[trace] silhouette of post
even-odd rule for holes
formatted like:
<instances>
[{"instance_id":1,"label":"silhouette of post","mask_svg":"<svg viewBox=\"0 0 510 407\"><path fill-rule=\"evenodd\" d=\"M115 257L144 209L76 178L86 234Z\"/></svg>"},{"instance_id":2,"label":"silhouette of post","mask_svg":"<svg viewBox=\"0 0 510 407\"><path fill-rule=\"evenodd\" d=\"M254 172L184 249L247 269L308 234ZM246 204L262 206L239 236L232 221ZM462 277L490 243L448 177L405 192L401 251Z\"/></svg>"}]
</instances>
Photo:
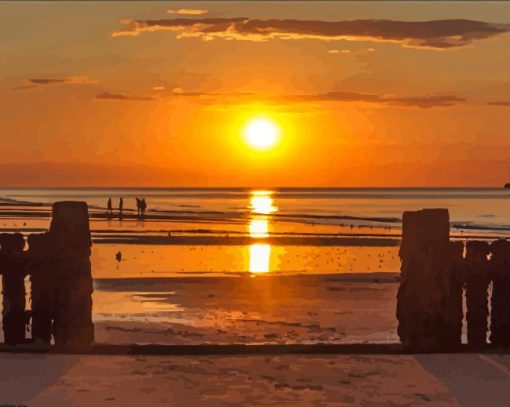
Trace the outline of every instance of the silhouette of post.
<instances>
[{"instance_id":1,"label":"silhouette of post","mask_svg":"<svg viewBox=\"0 0 510 407\"><path fill-rule=\"evenodd\" d=\"M28 236L28 244L29 246L27 263L31 281L32 328L32 339L37 343L50 344L51 340L53 321L55 314L56 289L58 284L58 279L55 257L56 254L50 233L44 233L40 234L32 234Z\"/></svg>"},{"instance_id":2,"label":"silhouette of post","mask_svg":"<svg viewBox=\"0 0 510 407\"><path fill-rule=\"evenodd\" d=\"M18 233L12 234L1 233L0 236L0 266L2 274L3 292L3 313L2 318L5 343L9 345L15 345L23 343L25 339L26 314L25 309L26 304L24 279L26 274L25 269L25 260L23 250L25 243L22 235Z\"/></svg>"},{"instance_id":3,"label":"silhouette of post","mask_svg":"<svg viewBox=\"0 0 510 407\"><path fill-rule=\"evenodd\" d=\"M491 333L490 340L492 345L498 347L510 347L510 242L505 240L497 240L491 244L492 257L490 263L491 275L493 283L492 291L491 312Z\"/></svg>"},{"instance_id":4,"label":"silhouette of post","mask_svg":"<svg viewBox=\"0 0 510 407\"><path fill-rule=\"evenodd\" d=\"M66 350L84 350L91 344L94 338L94 328L92 320L92 299L93 285L90 258L92 244L89 226L88 210L86 202L58 202L53 205L53 217L50 227L50 233L55 246L58 278L59 280L56 292L55 317L55 345Z\"/></svg>"},{"instance_id":5,"label":"silhouette of post","mask_svg":"<svg viewBox=\"0 0 510 407\"><path fill-rule=\"evenodd\" d=\"M487 258L490 251L489 244L483 241L468 241L466 247L466 258L465 262L466 268L466 280L467 328L468 344L474 348L480 348L485 347L488 328L488 316L489 312L488 305L488 288L490 281L489 266Z\"/></svg>"},{"instance_id":6,"label":"silhouette of post","mask_svg":"<svg viewBox=\"0 0 510 407\"><path fill-rule=\"evenodd\" d=\"M444 306L446 302L447 292L440 276L448 269L449 235L449 215L447 209L425 209L414 212L403 212L402 240L399 254L401 259L401 282L397 296L397 305L398 333L401 341L406 347L428 351L442 347L444 340Z\"/></svg>"},{"instance_id":7,"label":"silhouette of post","mask_svg":"<svg viewBox=\"0 0 510 407\"><path fill-rule=\"evenodd\" d=\"M465 277L463 263L464 246L463 242L449 242L448 271L443 276L443 283L446 289L445 307L444 346L450 349L458 348L461 344L462 336L463 312L463 292Z\"/></svg>"}]
</instances>

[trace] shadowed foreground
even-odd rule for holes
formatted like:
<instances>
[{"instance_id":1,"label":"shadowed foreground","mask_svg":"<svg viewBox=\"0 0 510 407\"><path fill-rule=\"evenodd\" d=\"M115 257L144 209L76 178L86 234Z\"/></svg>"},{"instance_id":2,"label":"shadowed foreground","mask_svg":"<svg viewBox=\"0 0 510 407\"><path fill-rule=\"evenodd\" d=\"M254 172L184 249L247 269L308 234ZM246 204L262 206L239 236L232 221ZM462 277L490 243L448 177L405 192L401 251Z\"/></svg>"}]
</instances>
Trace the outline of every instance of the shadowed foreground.
<instances>
[{"instance_id":1,"label":"shadowed foreground","mask_svg":"<svg viewBox=\"0 0 510 407\"><path fill-rule=\"evenodd\" d=\"M468 354L446 355L374 355L298 356L294 355L274 356L182 356L178 357L158 356L103 356L18 354L0 353L0 404L37 406L168 405L187 406L204 405L213 406L236 405L319 405L410 406L430 404L437 406L457 405L472 406L482 405L501 406L506 404L510 395L510 356Z\"/></svg>"}]
</instances>

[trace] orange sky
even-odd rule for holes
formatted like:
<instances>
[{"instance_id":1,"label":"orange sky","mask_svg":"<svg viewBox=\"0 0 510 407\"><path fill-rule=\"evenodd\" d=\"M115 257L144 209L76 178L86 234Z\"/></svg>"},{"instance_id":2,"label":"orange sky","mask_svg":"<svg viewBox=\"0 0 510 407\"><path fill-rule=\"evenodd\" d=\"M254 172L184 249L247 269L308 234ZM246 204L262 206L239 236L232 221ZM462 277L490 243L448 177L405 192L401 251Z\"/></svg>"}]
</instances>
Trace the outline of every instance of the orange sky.
<instances>
[{"instance_id":1,"label":"orange sky","mask_svg":"<svg viewBox=\"0 0 510 407\"><path fill-rule=\"evenodd\" d=\"M399 186L497 186L510 181L510 143L508 118L510 107L510 3L383 3L311 2L307 3L217 2L96 2L34 3L10 2L0 3L0 144L1 148L0 185L5 186ZM263 115L279 124L282 138L275 150L255 151L243 142L242 127L253 117Z\"/></svg>"}]
</instances>

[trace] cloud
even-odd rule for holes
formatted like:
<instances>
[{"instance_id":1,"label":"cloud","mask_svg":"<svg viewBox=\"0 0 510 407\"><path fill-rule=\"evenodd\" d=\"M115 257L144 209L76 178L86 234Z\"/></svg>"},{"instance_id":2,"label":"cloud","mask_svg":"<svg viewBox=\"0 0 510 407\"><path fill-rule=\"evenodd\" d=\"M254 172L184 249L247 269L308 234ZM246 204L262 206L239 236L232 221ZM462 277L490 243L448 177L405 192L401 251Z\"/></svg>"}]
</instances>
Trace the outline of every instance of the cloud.
<instances>
[{"instance_id":1,"label":"cloud","mask_svg":"<svg viewBox=\"0 0 510 407\"><path fill-rule=\"evenodd\" d=\"M289 98L294 100L313 101L351 102L362 102L395 105L424 108L441 107L450 107L466 100L452 95L431 95L411 97L401 97L386 95L370 94L366 93L344 92L327 92L329 93L302 95L294 95Z\"/></svg>"},{"instance_id":2,"label":"cloud","mask_svg":"<svg viewBox=\"0 0 510 407\"><path fill-rule=\"evenodd\" d=\"M492 106L506 106L510 107L510 101L491 101L487 103L487 105Z\"/></svg>"},{"instance_id":3,"label":"cloud","mask_svg":"<svg viewBox=\"0 0 510 407\"><path fill-rule=\"evenodd\" d=\"M23 85L11 88L13 89L11 90L27 90L37 88L37 85L33 84L35 85Z\"/></svg>"},{"instance_id":4,"label":"cloud","mask_svg":"<svg viewBox=\"0 0 510 407\"><path fill-rule=\"evenodd\" d=\"M199 15L207 14L209 10L199 9L179 9L177 10L167 10L167 13L170 14L189 15L194 15L192 16Z\"/></svg>"},{"instance_id":5,"label":"cloud","mask_svg":"<svg viewBox=\"0 0 510 407\"><path fill-rule=\"evenodd\" d=\"M156 20L124 20L125 27L113 33L112 36L137 36L145 32L168 31L177 33L177 38L197 37L205 40L222 39L254 41L265 41L277 38L287 40L303 39L364 41L387 42L396 42L404 46L442 50L469 45L475 41L487 39L510 31L510 25L494 24L477 21L456 19L415 22L388 20L367 20L335 21L301 20L282 19L260 20L241 17L237 18L166 19Z\"/></svg>"},{"instance_id":6,"label":"cloud","mask_svg":"<svg viewBox=\"0 0 510 407\"><path fill-rule=\"evenodd\" d=\"M229 97L240 98L249 97L253 98L260 97L266 98L269 95L263 95L256 92L248 91L226 92L194 92L186 91L180 87L176 87L172 89L172 96L179 97L194 97L205 98L209 97L214 98L224 98Z\"/></svg>"},{"instance_id":7,"label":"cloud","mask_svg":"<svg viewBox=\"0 0 510 407\"><path fill-rule=\"evenodd\" d=\"M12 88L12 90L27 90L41 87L45 86L56 85L90 85L97 84L99 81L91 79L87 76L70 76L72 77L60 78L29 78L26 85L22 85Z\"/></svg>"},{"instance_id":8,"label":"cloud","mask_svg":"<svg viewBox=\"0 0 510 407\"><path fill-rule=\"evenodd\" d=\"M450 107L465 101L466 100L454 95L431 95L404 97L400 96L368 93L348 92L335 91L323 93L309 94L265 94L247 91L241 92L189 92L185 91L181 88L174 88L172 92L172 97L195 97L203 99L220 99L224 101L230 99L237 101L241 100L270 102L285 103L326 102L359 102L389 105L398 105L402 106L423 108L444 107Z\"/></svg>"},{"instance_id":9,"label":"cloud","mask_svg":"<svg viewBox=\"0 0 510 407\"><path fill-rule=\"evenodd\" d=\"M447 107L452 106L465 101L465 99L456 96L450 95L443 96L431 96L409 97L399 97L382 98L382 100L388 103L393 104L408 106L412 106L421 108L442 107Z\"/></svg>"},{"instance_id":10,"label":"cloud","mask_svg":"<svg viewBox=\"0 0 510 407\"><path fill-rule=\"evenodd\" d=\"M149 101L154 99L150 97L140 96L128 96L120 94L115 94L107 92L106 92L99 94L95 97L98 99L111 100L132 101Z\"/></svg>"},{"instance_id":11,"label":"cloud","mask_svg":"<svg viewBox=\"0 0 510 407\"><path fill-rule=\"evenodd\" d=\"M87 76L81 75L83 76L74 76L63 78L30 78L29 81L30 83L38 85L60 84L81 85L97 84L99 81L91 79Z\"/></svg>"},{"instance_id":12,"label":"cloud","mask_svg":"<svg viewBox=\"0 0 510 407\"><path fill-rule=\"evenodd\" d=\"M58 83L64 83L65 81L65 79L48 79L44 78L40 79L38 78L36 79L29 79L29 83L30 82L37 85L42 85Z\"/></svg>"}]
</instances>

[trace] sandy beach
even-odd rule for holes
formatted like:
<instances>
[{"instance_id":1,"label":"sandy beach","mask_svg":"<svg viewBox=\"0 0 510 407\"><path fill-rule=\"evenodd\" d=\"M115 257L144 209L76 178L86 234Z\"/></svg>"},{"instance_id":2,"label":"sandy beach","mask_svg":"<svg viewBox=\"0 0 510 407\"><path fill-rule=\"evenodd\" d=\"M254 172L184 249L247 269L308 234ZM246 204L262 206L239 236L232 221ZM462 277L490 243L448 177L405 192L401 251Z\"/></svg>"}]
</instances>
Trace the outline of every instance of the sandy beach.
<instances>
[{"instance_id":1,"label":"sandy beach","mask_svg":"<svg viewBox=\"0 0 510 407\"><path fill-rule=\"evenodd\" d=\"M138 405L207 406L259 405L290 406L412 406L421 405L473 407L483 405L494 407L507 406L510 393L510 356L468 354L451 355L317 356L170 357L164 356L103 356L0 354L0 405L37 406L95 406L132 405L134 399Z\"/></svg>"}]
</instances>

